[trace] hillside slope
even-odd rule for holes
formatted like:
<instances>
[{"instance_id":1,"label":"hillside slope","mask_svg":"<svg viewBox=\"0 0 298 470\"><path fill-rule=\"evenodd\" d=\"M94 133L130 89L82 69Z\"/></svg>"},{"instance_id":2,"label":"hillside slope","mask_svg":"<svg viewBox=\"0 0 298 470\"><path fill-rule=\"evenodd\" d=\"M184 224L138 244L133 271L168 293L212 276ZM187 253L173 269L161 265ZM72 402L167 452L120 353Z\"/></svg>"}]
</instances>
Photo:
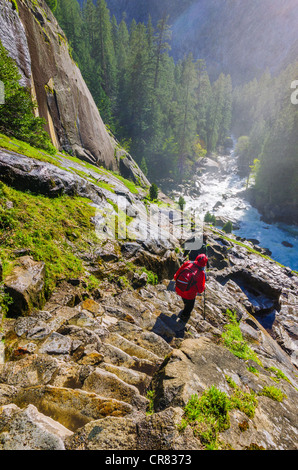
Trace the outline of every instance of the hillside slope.
<instances>
[{"instance_id":1,"label":"hillside slope","mask_svg":"<svg viewBox=\"0 0 298 470\"><path fill-rule=\"evenodd\" d=\"M52 159L43 155L25 156L2 148L0 156L1 192L1 223L0 230L3 285L13 300L7 315L2 318L0 359L0 449L65 450L197 450L209 448L230 449L297 449L297 354L296 347L297 275L274 262L248 242L238 240L212 227L204 227L208 236L210 264L205 302L203 297L197 298L196 306L188 323L180 321L181 299L168 286L183 258L179 239L180 225L179 211L169 202L157 205L146 202L144 189L135 187L110 172L61 154ZM203 415L204 426L189 417L190 405L200 410L200 400L225 403L215 426L212 408ZM113 214L129 228L129 234L113 236L112 227ZM274 312L274 321L268 331L254 318ZM148 224L148 212L150 208L155 210L157 225ZM171 224L166 224L171 211L175 213ZM123 215L123 197L127 204Z\"/></svg>"}]
</instances>

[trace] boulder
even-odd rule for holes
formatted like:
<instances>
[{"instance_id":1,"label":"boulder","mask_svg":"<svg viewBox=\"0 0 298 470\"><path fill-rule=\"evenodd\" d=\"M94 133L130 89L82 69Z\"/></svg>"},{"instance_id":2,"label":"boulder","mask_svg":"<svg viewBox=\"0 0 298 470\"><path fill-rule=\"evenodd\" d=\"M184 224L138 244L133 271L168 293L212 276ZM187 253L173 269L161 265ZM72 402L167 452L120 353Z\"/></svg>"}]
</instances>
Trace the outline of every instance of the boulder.
<instances>
[{"instance_id":1,"label":"boulder","mask_svg":"<svg viewBox=\"0 0 298 470\"><path fill-rule=\"evenodd\" d=\"M116 157L118 161L119 170L121 174L124 178L132 180L136 184L140 186L149 187L150 183L143 173L139 167L129 154L122 149L117 149L116 153Z\"/></svg>"},{"instance_id":2,"label":"boulder","mask_svg":"<svg viewBox=\"0 0 298 470\"><path fill-rule=\"evenodd\" d=\"M170 407L163 411L149 415L138 423L138 449L161 451L173 450L177 451L181 450L185 451L194 450L201 450L202 446L189 426L183 433L179 432L179 425L181 424L183 417L183 410L178 407Z\"/></svg>"},{"instance_id":3,"label":"boulder","mask_svg":"<svg viewBox=\"0 0 298 470\"><path fill-rule=\"evenodd\" d=\"M293 246L294 245L287 241L282 241L282 245L284 245L286 247L292 248Z\"/></svg>"},{"instance_id":4,"label":"boulder","mask_svg":"<svg viewBox=\"0 0 298 470\"><path fill-rule=\"evenodd\" d=\"M51 354L55 355L62 354L70 354L72 346L72 342L70 338L67 336L62 335L58 333L54 332L46 339L39 351L42 354Z\"/></svg>"},{"instance_id":5,"label":"boulder","mask_svg":"<svg viewBox=\"0 0 298 470\"><path fill-rule=\"evenodd\" d=\"M100 396L108 398L111 397L121 401L129 403L133 406L140 410L146 411L146 408L148 404L148 400L140 395L136 387L132 385L127 384L113 373L96 367L95 371L90 374L84 382L83 389L89 392L93 392Z\"/></svg>"},{"instance_id":6,"label":"boulder","mask_svg":"<svg viewBox=\"0 0 298 470\"><path fill-rule=\"evenodd\" d=\"M128 417L109 417L89 423L65 440L66 450L119 450L123 451L146 450L155 451L178 450L200 450L202 447L189 428L182 434L178 431L178 426L181 422L183 411L178 408L171 408L163 412L154 414L140 420L136 421Z\"/></svg>"},{"instance_id":7,"label":"boulder","mask_svg":"<svg viewBox=\"0 0 298 470\"><path fill-rule=\"evenodd\" d=\"M214 160L210 158L206 157L202 159L201 159L199 167L204 169L205 172L218 172L219 170L219 164Z\"/></svg>"},{"instance_id":8,"label":"boulder","mask_svg":"<svg viewBox=\"0 0 298 470\"><path fill-rule=\"evenodd\" d=\"M216 216L216 223L215 225L219 227L223 227L226 223L231 222L233 226L233 230L236 230L240 228L240 226L238 222L235 219L231 219L227 217L223 216Z\"/></svg>"},{"instance_id":9,"label":"boulder","mask_svg":"<svg viewBox=\"0 0 298 470\"><path fill-rule=\"evenodd\" d=\"M44 302L45 263L38 261L34 261L32 257L26 256L18 259L17 265L13 269L12 271L5 279L4 285L7 292L11 297L13 301L9 307L9 315L14 316L20 316L29 314L33 307L37 308L41 308Z\"/></svg>"},{"instance_id":10,"label":"boulder","mask_svg":"<svg viewBox=\"0 0 298 470\"><path fill-rule=\"evenodd\" d=\"M40 412L45 412L53 419L72 431L75 431L82 426L91 421L110 416L114 416L118 417L125 416L132 412L132 406L128 403L111 398L105 398L95 394L81 390L47 385L43 386L31 387L20 390L15 399L15 404L23 406L29 404L34 403Z\"/></svg>"},{"instance_id":11,"label":"boulder","mask_svg":"<svg viewBox=\"0 0 298 470\"><path fill-rule=\"evenodd\" d=\"M79 176L68 171L62 169L55 165L46 162L42 162L7 150L0 150L0 163L1 181L19 190L24 191L28 190L34 193L41 194L50 197L57 197L65 194L71 196L78 196L90 198L96 202L101 202L104 197L101 189Z\"/></svg>"},{"instance_id":12,"label":"boulder","mask_svg":"<svg viewBox=\"0 0 298 470\"><path fill-rule=\"evenodd\" d=\"M119 417L107 417L102 419L93 421L87 424L70 437L65 440L66 450L88 450L92 451L97 450L105 450L109 451L114 450L120 450L124 451L136 449L137 434L135 421L131 418Z\"/></svg>"},{"instance_id":13,"label":"boulder","mask_svg":"<svg viewBox=\"0 0 298 470\"><path fill-rule=\"evenodd\" d=\"M67 437L70 437L73 433L58 422L39 412L34 405L30 404L24 409L21 409L14 405L3 406L0 411L0 450L65 450L64 441Z\"/></svg>"},{"instance_id":14,"label":"boulder","mask_svg":"<svg viewBox=\"0 0 298 470\"><path fill-rule=\"evenodd\" d=\"M149 252L141 248L138 252L136 257L131 259L136 265L144 267L148 270L154 272L158 276L159 280L166 279L172 279L174 275L180 266L179 260L176 253L172 251L167 250L163 256L156 255Z\"/></svg>"},{"instance_id":15,"label":"boulder","mask_svg":"<svg viewBox=\"0 0 298 470\"><path fill-rule=\"evenodd\" d=\"M6 384L15 387L27 387L50 383L59 368L59 365L56 359L48 356L40 356L36 354L31 354L19 359L16 361L10 361L6 362L0 366L0 383Z\"/></svg>"}]
</instances>

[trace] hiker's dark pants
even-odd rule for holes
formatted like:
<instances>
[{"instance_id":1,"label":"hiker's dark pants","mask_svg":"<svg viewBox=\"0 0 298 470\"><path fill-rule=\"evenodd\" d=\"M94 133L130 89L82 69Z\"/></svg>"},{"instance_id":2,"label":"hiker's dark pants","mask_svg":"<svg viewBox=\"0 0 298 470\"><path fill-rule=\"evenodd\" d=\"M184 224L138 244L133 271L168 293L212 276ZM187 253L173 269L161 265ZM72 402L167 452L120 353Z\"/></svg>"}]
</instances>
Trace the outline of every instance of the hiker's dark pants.
<instances>
[{"instance_id":1,"label":"hiker's dark pants","mask_svg":"<svg viewBox=\"0 0 298 470\"><path fill-rule=\"evenodd\" d=\"M182 299L184 303L184 308L182 312L183 317L189 317L194 307L195 303L195 298L190 300L188 299Z\"/></svg>"}]
</instances>

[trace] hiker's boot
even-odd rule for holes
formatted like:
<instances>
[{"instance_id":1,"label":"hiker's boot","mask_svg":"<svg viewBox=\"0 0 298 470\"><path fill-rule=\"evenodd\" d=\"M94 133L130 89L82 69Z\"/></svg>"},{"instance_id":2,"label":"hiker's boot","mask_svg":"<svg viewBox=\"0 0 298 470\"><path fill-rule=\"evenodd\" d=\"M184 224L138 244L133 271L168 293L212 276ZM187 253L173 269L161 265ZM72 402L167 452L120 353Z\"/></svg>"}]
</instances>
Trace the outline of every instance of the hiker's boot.
<instances>
[{"instance_id":1,"label":"hiker's boot","mask_svg":"<svg viewBox=\"0 0 298 470\"><path fill-rule=\"evenodd\" d=\"M180 320L185 323L187 323L190 318L190 314L187 314L182 311L181 315L180 316Z\"/></svg>"}]
</instances>

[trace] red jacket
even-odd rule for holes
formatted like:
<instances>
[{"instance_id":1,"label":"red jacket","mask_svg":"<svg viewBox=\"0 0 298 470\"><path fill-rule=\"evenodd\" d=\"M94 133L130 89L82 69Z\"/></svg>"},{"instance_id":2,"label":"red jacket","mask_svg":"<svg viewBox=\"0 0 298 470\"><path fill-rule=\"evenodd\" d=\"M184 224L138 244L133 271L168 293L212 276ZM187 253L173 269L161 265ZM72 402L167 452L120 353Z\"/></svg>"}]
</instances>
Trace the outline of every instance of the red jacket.
<instances>
[{"instance_id":1,"label":"red jacket","mask_svg":"<svg viewBox=\"0 0 298 470\"><path fill-rule=\"evenodd\" d=\"M201 269L201 270L198 276L197 282L189 291L183 292L176 286L175 290L178 295L185 299L191 300L195 298L198 293L202 293L205 288L205 280L206 282L205 272ZM175 281L179 275L186 267L191 266L200 268L203 268L207 265L208 259L206 255L200 254L194 262L187 261L181 266L174 276Z\"/></svg>"}]
</instances>

